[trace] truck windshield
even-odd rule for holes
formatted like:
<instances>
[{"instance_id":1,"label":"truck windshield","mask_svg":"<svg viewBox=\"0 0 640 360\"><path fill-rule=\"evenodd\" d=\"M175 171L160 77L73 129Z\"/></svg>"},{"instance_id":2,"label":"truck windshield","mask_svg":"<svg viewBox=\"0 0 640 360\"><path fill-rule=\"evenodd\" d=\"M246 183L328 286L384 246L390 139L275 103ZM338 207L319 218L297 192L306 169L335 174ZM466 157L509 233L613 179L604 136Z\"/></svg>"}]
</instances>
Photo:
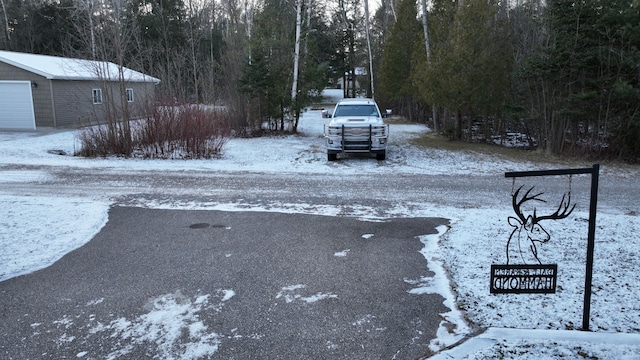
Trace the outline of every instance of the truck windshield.
<instances>
[{"instance_id":1,"label":"truck windshield","mask_svg":"<svg viewBox=\"0 0 640 360\"><path fill-rule=\"evenodd\" d=\"M335 112L334 117L353 116L374 116L378 117L380 116L377 109L374 105L339 105Z\"/></svg>"}]
</instances>

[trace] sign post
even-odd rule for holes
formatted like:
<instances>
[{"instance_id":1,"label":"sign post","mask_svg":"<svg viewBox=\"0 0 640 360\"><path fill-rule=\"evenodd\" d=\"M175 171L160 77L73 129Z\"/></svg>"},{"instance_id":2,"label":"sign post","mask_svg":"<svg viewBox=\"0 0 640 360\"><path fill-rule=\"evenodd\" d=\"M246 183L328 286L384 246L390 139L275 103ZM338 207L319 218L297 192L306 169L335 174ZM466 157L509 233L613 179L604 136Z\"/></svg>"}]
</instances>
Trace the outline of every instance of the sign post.
<instances>
[{"instance_id":1,"label":"sign post","mask_svg":"<svg viewBox=\"0 0 640 360\"><path fill-rule=\"evenodd\" d=\"M590 168L552 170L517 172L506 172L504 177L511 178L547 176L587 174L591 174L591 186L589 216L587 252L586 260L585 283L582 331L589 331L590 313L590 307L592 288L592 279L594 255L596 220L596 215L599 175L599 164L595 164ZM492 287L493 285L493 270L492 268ZM553 286L555 292L555 279ZM535 194L531 199L535 198Z\"/></svg>"}]
</instances>

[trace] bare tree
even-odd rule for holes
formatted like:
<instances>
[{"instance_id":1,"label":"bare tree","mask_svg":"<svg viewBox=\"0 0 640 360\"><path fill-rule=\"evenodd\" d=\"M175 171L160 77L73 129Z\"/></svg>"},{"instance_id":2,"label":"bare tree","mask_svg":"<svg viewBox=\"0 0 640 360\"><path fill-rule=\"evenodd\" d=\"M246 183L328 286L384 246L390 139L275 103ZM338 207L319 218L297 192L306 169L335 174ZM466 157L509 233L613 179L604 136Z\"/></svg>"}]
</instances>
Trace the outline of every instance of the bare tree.
<instances>
[{"instance_id":1,"label":"bare tree","mask_svg":"<svg viewBox=\"0 0 640 360\"><path fill-rule=\"evenodd\" d=\"M359 53L356 52L361 48L357 44L362 22L362 15L360 11L359 0L339 0L336 15L337 31L342 33L338 35L342 38L342 43L339 50L342 57L342 66L343 74L341 74L343 78L344 97L356 97L356 79L355 68L358 64L357 63Z\"/></svg>"},{"instance_id":2,"label":"bare tree","mask_svg":"<svg viewBox=\"0 0 640 360\"><path fill-rule=\"evenodd\" d=\"M425 42L425 47L427 60L427 64L430 68L432 66L431 55L430 43L428 25L428 13L427 9L426 0L421 0L421 13L424 36ZM434 125L433 129L435 133L439 133L439 127L437 115L437 111L436 107L432 104L432 114Z\"/></svg>"},{"instance_id":3,"label":"bare tree","mask_svg":"<svg viewBox=\"0 0 640 360\"><path fill-rule=\"evenodd\" d=\"M261 0L223 0L221 3L220 22L223 27L222 32L225 51L221 54L220 67L220 75L226 80L221 84L219 96L228 106L229 114L233 120L235 129L240 136L246 134L259 123L260 119L251 118L251 103L247 97L240 93L238 84L243 75L244 66L253 62L249 44L253 33L253 21L254 15L260 5Z\"/></svg>"},{"instance_id":4,"label":"bare tree","mask_svg":"<svg viewBox=\"0 0 640 360\"><path fill-rule=\"evenodd\" d=\"M193 1L189 0L188 2L189 12L189 21L187 21L189 25L189 43L190 57L192 69L193 83L195 102L199 102L200 98L199 89L199 82L197 62L196 45L199 41L199 36L196 35L196 31L194 31L194 20L198 18L198 10L194 8Z\"/></svg>"},{"instance_id":5,"label":"bare tree","mask_svg":"<svg viewBox=\"0 0 640 360\"><path fill-rule=\"evenodd\" d=\"M9 43L11 39L10 35L10 31L7 13L5 3L4 5L4 0L0 0L0 5L2 6L5 24L4 28L5 32L5 37L7 44Z\"/></svg>"},{"instance_id":6,"label":"bare tree","mask_svg":"<svg viewBox=\"0 0 640 360\"><path fill-rule=\"evenodd\" d=\"M86 12L86 15L89 22L90 42L92 59L96 61L96 42L95 35L94 14L97 8L97 6L94 0L79 0L76 5L79 9L82 13L82 11Z\"/></svg>"},{"instance_id":7,"label":"bare tree","mask_svg":"<svg viewBox=\"0 0 640 360\"><path fill-rule=\"evenodd\" d=\"M105 127L104 142L108 144L111 152L128 156L132 153L133 147L130 119L132 113L127 100L125 57L129 45L134 44L133 37L135 29L132 18L125 15L125 0L105 0L97 2L88 1L78 1L76 5L77 9L76 16L83 18L88 14L91 21L77 21L78 33L85 35L84 42L91 51L93 72L97 75L105 99L104 106L101 111L104 116L104 125L99 119L103 116L93 119ZM115 69L111 66L111 62L116 64ZM84 26L90 26L90 29L80 28Z\"/></svg>"},{"instance_id":8,"label":"bare tree","mask_svg":"<svg viewBox=\"0 0 640 360\"><path fill-rule=\"evenodd\" d=\"M394 16L394 22L397 22L397 14L395 10L394 0L386 0L387 1L388 1L390 8L392 12L393 18Z\"/></svg>"},{"instance_id":9,"label":"bare tree","mask_svg":"<svg viewBox=\"0 0 640 360\"><path fill-rule=\"evenodd\" d=\"M370 35L369 12L368 0L364 0L365 18L365 30L366 38L368 53L370 81L370 87L371 95L370 93L371 98L374 98L375 94L374 82L373 61L371 46Z\"/></svg>"},{"instance_id":10,"label":"bare tree","mask_svg":"<svg viewBox=\"0 0 640 360\"><path fill-rule=\"evenodd\" d=\"M297 94L298 78L299 67L300 51L302 16L301 17L302 9L302 4L303 0L296 0L296 33L295 38L294 57L293 80L291 92L291 100L295 107L296 98Z\"/></svg>"}]
</instances>

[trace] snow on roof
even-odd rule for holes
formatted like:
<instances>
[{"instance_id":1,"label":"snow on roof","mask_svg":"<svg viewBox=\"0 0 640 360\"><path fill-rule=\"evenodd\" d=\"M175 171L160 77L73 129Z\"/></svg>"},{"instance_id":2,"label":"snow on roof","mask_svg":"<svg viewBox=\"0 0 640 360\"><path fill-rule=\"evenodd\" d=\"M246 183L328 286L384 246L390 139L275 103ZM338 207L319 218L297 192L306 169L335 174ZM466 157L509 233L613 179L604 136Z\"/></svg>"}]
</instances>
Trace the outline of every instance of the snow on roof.
<instances>
[{"instance_id":1,"label":"snow on roof","mask_svg":"<svg viewBox=\"0 0 640 360\"><path fill-rule=\"evenodd\" d=\"M118 66L110 62L86 60L44 55L5 51L0 51L0 61L37 74L49 79L64 80L107 80L118 81ZM124 67L124 77L127 82L152 82L156 84L161 81L156 78Z\"/></svg>"},{"instance_id":2,"label":"snow on roof","mask_svg":"<svg viewBox=\"0 0 640 360\"><path fill-rule=\"evenodd\" d=\"M373 104L375 103L373 99L369 98L345 98L339 100L339 104L356 105L364 105Z\"/></svg>"}]
</instances>

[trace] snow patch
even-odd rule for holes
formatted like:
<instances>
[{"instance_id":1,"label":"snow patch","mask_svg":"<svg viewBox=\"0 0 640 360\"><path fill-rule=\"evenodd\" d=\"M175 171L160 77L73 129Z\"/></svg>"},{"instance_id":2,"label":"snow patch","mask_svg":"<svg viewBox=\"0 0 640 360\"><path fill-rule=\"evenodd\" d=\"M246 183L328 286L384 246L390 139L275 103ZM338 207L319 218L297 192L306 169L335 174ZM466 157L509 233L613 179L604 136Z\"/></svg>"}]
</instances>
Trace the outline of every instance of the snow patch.
<instances>
[{"instance_id":1,"label":"snow patch","mask_svg":"<svg viewBox=\"0 0 640 360\"><path fill-rule=\"evenodd\" d=\"M295 301L302 301L308 303L313 303L322 300L334 298L338 298L338 296L334 294L328 293L323 293L319 292L313 295L308 296L304 296L295 292L298 290L304 289L307 285L290 285L292 286L283 287L280 292L276 295L276 299L283 298L286 303L291 303Z\"/></svg>"},{"instance_id":2,"label":"snow patch","mask_svg":"<svg viewBox=\"0 0 640 360\"><path fill-rule=\"evenodd\" d=\"M336 257L346 257L348 253L350 250L351 249L347 249L339 252L335 252L334 255Z\"/></svg>"},{"instance_id":3,"label":"snow patch","mask_svg":"<svg viewBox=\"0 0 640 360\"><path fill-rule=\"evenodd\" d=\"M194 359L211 356L216 352L221 342L221 336L211 331L201 318L207 309L220 308L220 304L213 307L210 303L210 295L199 295L193 300L178 292L163 295L150 299L145 306L148 312L131 320L124 317L113 320L107 325L99 324L93 327L91 334L106 332L109 337L121 339L125 346L114 346L107 359L115 359L126 356L138 348L144 349L153 348L158 357L165 359ZM226 292L222 299L228 296Z\"/></svg>"},{"instance_id":4,"label":"snow patch","mask_svg":"<svg viewBox=\"0 0 640 360\"><path fill-rule=\"evenodd\" d=\"M454 344L463 338L470 330L461 312L457 309L456 297L451 288L447 272L440 256L438 243L440 239L448 230L448 226L437 226L437 234L420 236L420 239L424 246L420 252L427 259L427 268L435 274L431 279L423 278L417 281L404 281L418 286L408 291L409 293L418 295L423 294L441 294L444 298L444 305L451 310L440 314L442 320L439 325L437 332L437 338L431 341L429 348L433 351L437 351L447 346Z\"/></svg>"},{"instance_id":5,"label":"snow patch","mask_svg":"<svg viewBox=\"0 0 640 360\"><path fill-rule=\"evenodd\" d=\"M0 223L0 281L35 271L49 266L68 253L82 246L95 236L107 222L109 203L101 201L96 201L89 198L63 198L35 196L0 195L0 205L3 210Z\"/></svg>"}]
</instances>

